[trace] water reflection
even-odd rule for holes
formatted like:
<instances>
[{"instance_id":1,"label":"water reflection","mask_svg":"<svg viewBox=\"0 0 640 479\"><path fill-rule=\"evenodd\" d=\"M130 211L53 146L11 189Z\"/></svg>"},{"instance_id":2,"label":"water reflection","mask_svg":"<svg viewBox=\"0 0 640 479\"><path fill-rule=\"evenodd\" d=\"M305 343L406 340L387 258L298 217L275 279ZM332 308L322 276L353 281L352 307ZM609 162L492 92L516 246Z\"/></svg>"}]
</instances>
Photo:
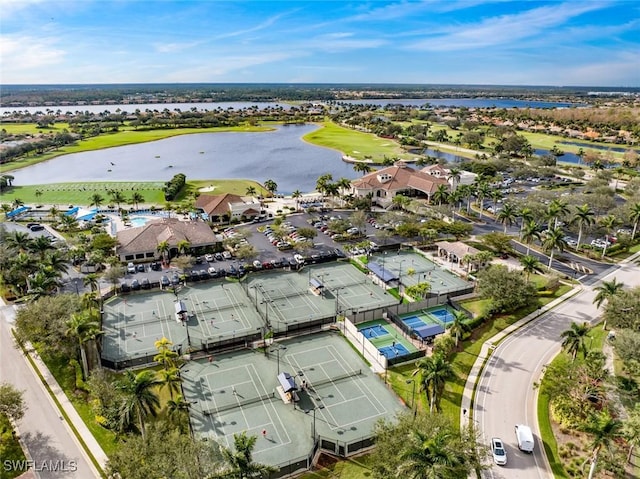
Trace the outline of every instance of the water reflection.
<instances>
[{"instance_id":1,"label":"water reflection","mask_svg":"<svg viewBox=\"0 0 640 479\"><path fill-rule=\"evenodd\" d=\"M357 176L351 165L342 161L340 152L306 143L301 137L319 127L316 125L281 126L273 132L239 133L208 133L183 135L152 142L88 152L69 154L13 172L16 184L46 184L63 182L106 181L166 181L178 173L183 173L190 179L247 178L263 182L267 179L273 179L278 185L278 193L290 193L297 189L305 192L314 190L317 177L330 172L336 180L342 177L352 179Z\"/></svg>"}]
</instances>

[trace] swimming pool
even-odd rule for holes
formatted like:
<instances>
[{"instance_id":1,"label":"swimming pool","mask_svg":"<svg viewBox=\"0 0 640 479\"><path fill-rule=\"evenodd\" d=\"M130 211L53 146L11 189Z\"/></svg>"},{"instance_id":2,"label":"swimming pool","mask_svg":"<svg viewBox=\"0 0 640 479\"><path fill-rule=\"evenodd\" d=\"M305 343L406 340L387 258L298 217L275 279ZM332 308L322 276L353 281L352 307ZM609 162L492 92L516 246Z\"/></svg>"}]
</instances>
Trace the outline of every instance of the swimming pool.
<instances>
[{"instance_id":1,"label":"swimming pool","mask_svg":"<svg viewBox=\"0 0 640 479\"><path fill-rule=\"evenodd\" d=\"M129 222L131 223L132 227L137 227L144 226L149 220L148 218L144 217L137 216L134 216L130 217Z\"/></svg>"}]
</instances>

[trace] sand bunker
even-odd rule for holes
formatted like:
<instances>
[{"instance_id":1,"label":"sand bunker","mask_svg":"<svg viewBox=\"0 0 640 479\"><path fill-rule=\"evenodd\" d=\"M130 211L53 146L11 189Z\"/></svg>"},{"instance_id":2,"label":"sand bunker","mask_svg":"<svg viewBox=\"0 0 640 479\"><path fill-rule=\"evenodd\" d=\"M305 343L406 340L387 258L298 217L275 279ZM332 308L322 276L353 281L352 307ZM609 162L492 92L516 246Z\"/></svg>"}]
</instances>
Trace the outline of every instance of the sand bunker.
<instances>
[{"instance_id":1,"label":"sand bunker","mask_svg":"<svg viewBox=\"0 0 640 479\"><path fill-rule=\"evenodd\" d=\"M214 186L207 186L209 187L204 187L199 189L198 191L201 192L210 192L215 190L217 188Z\"/></svg>"}]
</instances>

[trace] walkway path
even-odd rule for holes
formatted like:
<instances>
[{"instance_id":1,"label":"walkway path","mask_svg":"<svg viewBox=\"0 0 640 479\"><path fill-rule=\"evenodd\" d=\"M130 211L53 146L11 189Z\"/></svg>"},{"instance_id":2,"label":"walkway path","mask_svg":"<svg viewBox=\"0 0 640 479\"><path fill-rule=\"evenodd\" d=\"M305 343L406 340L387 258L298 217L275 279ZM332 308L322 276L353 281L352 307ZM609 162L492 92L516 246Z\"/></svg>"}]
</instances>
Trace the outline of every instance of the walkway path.
<instances>
[{"instance_id":1,"label":"walkway path","mask_svg":"<svg viewBox=\"0 0 640 479\"><path fill-rule=\"evenodd\" d=\"M83 422L55 379L36 353L31 349L29 355L56 398L58 405L53 399L31 364L14 342L11 331L15 316L14 306L7 306L0 299L0 381L10 383L23 392L27 408L24 418L18 422L18 433L28 458L34 461L32 471L36 477L43 479L55 478L78 479L100 478L101 476L70 426L68 421L74 426L82 440L102 467L106 464L107 456ZM63 408L64 414L60 410L58 403Z\"/></svg>"}]
</instances>

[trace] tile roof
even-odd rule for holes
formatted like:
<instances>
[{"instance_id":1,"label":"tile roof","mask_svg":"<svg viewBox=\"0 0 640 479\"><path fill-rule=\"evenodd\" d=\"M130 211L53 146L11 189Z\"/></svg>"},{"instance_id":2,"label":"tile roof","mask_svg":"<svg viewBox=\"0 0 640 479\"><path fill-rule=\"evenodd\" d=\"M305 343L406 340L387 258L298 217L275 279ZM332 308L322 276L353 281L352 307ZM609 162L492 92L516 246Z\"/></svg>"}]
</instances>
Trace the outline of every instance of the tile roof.
<instances>
[{"instance_id":1,"label":"tile roof","mask_svg":"<svg viewBox=\"0 0 640 479\"><path fill-rule=\"evenodd\" d=\"M442 178L438 178L429 174L416 170L407 166L392 166L367 174L360 178L353 181L352 184L356 189L380 189L390 191L396 191L411 188L419 190L428 193L432 193L441 185L449 186L447 180ZM378 176L387 174L391 177L388 181L381 182Z\"/></svg>"},{"instance_id":2,"label":"tile roof","mask_svg":"<svg viewBox=\"0 0 640 479\"><path fill-rule=\"evenodd\" d=\"M159 243L166 241L169 245L175 247L181 240L187 240L193 247L216 244L217 240L216 236L205 222L181 221L176 218L163 218L150 221L146 225L121 231L117 233L118 246L117 251L119 255L130 253L136 253L156 250Z\"/></svg>"},{"instance_id":3,"label":"tile roof","mask_svg":"<svg viewBox=\"0 0 640 479\"><path fill-rule=\"evenodd\" d=\"M214 195L202 194L196 199L195 206L201 209L210 216L220 216L230 212L229 204L234 203L244 203L243 197L233 194L228 193L220 195Z\"/></svg>"}]
</instances>

